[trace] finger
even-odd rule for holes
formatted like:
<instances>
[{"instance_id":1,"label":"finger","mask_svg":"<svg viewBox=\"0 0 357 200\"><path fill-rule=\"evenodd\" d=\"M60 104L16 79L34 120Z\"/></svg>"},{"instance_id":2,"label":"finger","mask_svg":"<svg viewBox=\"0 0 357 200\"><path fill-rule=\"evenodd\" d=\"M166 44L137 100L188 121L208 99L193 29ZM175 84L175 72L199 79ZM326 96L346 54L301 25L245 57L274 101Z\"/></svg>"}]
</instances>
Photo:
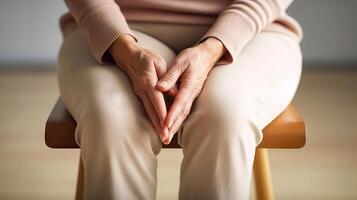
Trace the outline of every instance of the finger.
<instances>
[{"instance_id":1,"label":"finger","mask_svg":"<svg viewBox=\"0 0 357 200\"><path fill-rule=\"evenodd\" d=\"M193 101L189 101L185 106L184 111L180 113L180 114L173 124L169 130L169 138L163 141L164 144L169 144L171 141L174 135L177 133L183 122L187 117L189 112L190 112L192 105Z\"/></svg>"},{"instance_id":2,"label":"finger","mask_svg":"<svg viewBox=\"0 0 357 200\"><path fill-rule=\"evenodd\" d=\"M146 92L157 114L159 122L160 122L160 127L163 128L165 123L165 119L167 114L166 104L162 92L161 92L155 88L152 88L147 91Z\"/></svg>"},{"instance_id":3,"label":"finger","mask_svg":"<svg viewBox=\"0 0 357 200\"><path fill-rule=\"evenodd\" d=\"M168 90L168 94L173 97L177 95L178 89L177 84L175 84L173 88L172 86L172 88Z\"/></svg>"},{"instance_id":4,"label":"finger","mask_svg":"<svg viewBox=\"0 0 357 200\"><path fill-rule=\"evenodd\" d=\"M186 61L178 61L176 60L170 69L162 76L157 84L157 87L160 91L165 92L167 91L174 86L177 81L183 72L187 69L188 65L188 62Z\"/></svg>"},{"instance_id":5,"label":"finger","mask_svg":"<svg viewBox=\"0 0 357 200\"><path fill-rule=\"evenodd\" d=\"M150 119L151 119L153 125L156 131L156 132L159 136L162 142L168 138L169 132L167 127L161 128L160 123L159 125L159 120L153 107L153 106L150 101L148 96L146 94L144 104Z\"/></svg>"},{"instance_id":6,"label":"finger","mask_svg":"<svg viewBox=\"0 0 357 200\"><path fill-rule=\"evenodd\" d=\"M151 121L154 128L159 136L161 135L161 131L159 123L159 120L153 107L151 104L151 103L147 94L143 94L141 98L144 105L146 111Z\"/></svg>"},{"instance_id":7,"label":"finger","mask_svg":"<svg viewBox=\"0 0 357 200\"><path fill-rule=\"evenodd\" d=\"M191 88L193 87L186 86L182 86L184 87L180 88L176 96L175 97L174 101L171 106L166 118L166 126L167 124L168 128L171 128L172 124L183 110L185 106L185 105L190 99L193 92Z\"/></svg>"},{"instance_id":8,"label":"finger","mask_svg":"<svg viewBox=\"0 0 357 200\"><path fill-rule=\"evenodd\" d=\"M157 57L157 59L155 61L156 70L159 80L167 71L167 64L165 60L161 57ZM176 84L166 92L170 93L169 94L169 95L174 97L177 93L178 89L177 90L177 86Z\"/></svg>"}]
</instances>

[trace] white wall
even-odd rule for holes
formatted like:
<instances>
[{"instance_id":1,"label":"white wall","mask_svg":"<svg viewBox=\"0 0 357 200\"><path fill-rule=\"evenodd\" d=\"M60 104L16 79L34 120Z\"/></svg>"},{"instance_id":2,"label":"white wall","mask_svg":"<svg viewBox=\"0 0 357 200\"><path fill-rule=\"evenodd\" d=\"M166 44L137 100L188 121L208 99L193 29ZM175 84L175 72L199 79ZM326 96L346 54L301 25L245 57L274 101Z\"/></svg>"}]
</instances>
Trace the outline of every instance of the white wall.
<instances>
[{"instance_id":1,"label":"white wall","mask_svg":"<svg viewBox=\"0 0 357 200\"><path fill-rule=\"evenodd\" d=\"M21 0L0 0L0 68L7 65L3 63L17 64L18 63L35 65L38 64L46 65L55 63L56 54L61 41L61 37L58 26L58 17L67 10L63 1L33 0L29 1ZM296 0L288 11L292 15L302 24L305 36L302 44L305 63L324 64L332 65L335 64L344 64L357 63L357 43L355 38L357 35L357 1L353 0Z\"/></svg>"},{"instance_id":2,"label":"white wall","mask_svg":"<svg viewBox=\"0 0 357 200\"><path fill-rule=\"evenodd\" d=\"M302 24L305 36L302 45L304 57L305 61L308 63L332 65L339 64L353 64L357 64L357 0L296 0L289 9L288 12L298 20Z\"/></svg>"},{"instance_id":3,"label":"white wall","mask_svg":"<svg viewBox=\"0 0 357 200\"><path fill-rule=\"evenodd\" d=\"M55 62L57 51L61 41L61 37L58 24L58 17L67 10L63 1L59 0L54 1L44 0L33 0L29 1L25 0L0 0L0 63L21 63L25 64L29 63L34 64L45 64Z\"/></svg>"}]
</instances>

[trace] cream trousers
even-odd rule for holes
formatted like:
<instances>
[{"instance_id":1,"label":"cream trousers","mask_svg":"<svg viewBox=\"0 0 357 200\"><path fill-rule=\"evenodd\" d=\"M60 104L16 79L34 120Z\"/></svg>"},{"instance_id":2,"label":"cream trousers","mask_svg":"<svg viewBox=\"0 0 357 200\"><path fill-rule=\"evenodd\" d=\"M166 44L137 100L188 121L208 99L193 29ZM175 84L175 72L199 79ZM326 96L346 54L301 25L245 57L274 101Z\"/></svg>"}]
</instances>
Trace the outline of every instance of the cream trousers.
<instances>
[{"instance_id":1,"label":"cream trousers","mask_svg":"<svg viewBox=\"0 0 357 200\"><path fill-rule=\"evenodd\" d=\"M201 199L207 200L216 199L226 200L249 199L253 163L256 147L263 138L262 129L283 111L292 100L299 85L302 69L302 58L299 44L288 36L272 32L261 32L246 46L234 63L226 65L215 66L207 79L200 95L196 100L187 119L183 123L178 133L178 139L183 151L184 157L181 165L180 184L178 196L180 200ZM155 132L140 100L134 93L126 74L115 65L107 64L98 64L91 55L84 36L79 30L75 29L66 36L58 54L58 79L60 94L65 104L77 122L76 141L80 147L85 171L84 195L85 199L121 199L125 200L144 199L155 199L157 183L157 157L162 147L159 137ZM130 23L129 25L138 37L141 45L158 53L169 63L180 50L193 44L208 30L209 26L194 26L166 24Z\"/></svg>"}]
</instances>

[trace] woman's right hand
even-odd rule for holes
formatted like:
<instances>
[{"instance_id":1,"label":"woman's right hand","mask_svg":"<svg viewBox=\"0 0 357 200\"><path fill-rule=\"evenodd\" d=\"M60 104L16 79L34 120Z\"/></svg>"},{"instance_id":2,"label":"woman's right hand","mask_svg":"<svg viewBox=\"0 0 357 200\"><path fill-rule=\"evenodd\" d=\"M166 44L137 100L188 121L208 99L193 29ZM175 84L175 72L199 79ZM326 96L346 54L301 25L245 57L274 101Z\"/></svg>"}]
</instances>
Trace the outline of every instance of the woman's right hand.
<instances>
[{"instance_id":1,"label":"woman's right hand","mask_svg":"<svg viewBox=\"0 0 357 200\"><path fill-rule=\"evenodd\" d=\"M151 51L140 46L133 37L127 34L123 34L112 44L109 50L119 68L126 72L130 80L136 95L139 96L143 103L146 111L156 131L159 135L162 141L165 141L168 136L168 129L164 122L167 114L167 110L164 98L163 93L156 88L156 84L161 76L166 73L167 69L166 61L159 55ZM171 89L171 95L174 95L174 91Z\"/></svg>"}]
</instances>

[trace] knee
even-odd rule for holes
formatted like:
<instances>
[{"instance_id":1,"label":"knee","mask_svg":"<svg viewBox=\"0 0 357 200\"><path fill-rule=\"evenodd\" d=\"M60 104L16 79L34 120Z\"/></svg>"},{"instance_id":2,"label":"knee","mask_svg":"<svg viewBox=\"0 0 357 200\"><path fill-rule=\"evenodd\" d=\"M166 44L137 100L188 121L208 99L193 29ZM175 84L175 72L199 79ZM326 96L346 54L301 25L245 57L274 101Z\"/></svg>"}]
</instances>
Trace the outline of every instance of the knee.
<instances>
[{"instance_id":1,"label":"knee","mask_svg":"<svg viewBox=\"0 0 357 200\"><path fill-rule=\"evenodd\" d=\"M228 89L224 89L227 87L217 87L213 88L205 88L200 95L197 100L195 109L205 112L205 115L209 121L220 127L232 126L236 124L237 120L248 120L250 115L249 111L251 110L251 101L250 101L247 93L242 91L228 91Z\"/></svg>"},{"instance_id":2,"label":"knee","mask_svg":"<svg viewBox=\"0 0 357 200\"><path fill-rule=\"evenodd\" d=\"M77 126L76 139L78 144L82 147L85 145L90 146L104 147L106 149L113 149L123 147L133 146L151 147L158 151L159 139L154 137L156 136L154 130L145 114L138 99L134 99L125 94L118 92L111 91L105 98L96 96L89 98L87 102L83 102L80 106L82 106Z\"/></svg>"},{"instance_id":3,"label":"knee","mask_svg":"<svg viewBox=\"0 0 357 200\"><path fill-rule=\"evenodd\" d=\"M262 139L261 131L258 124L258 113L256 110L255 101L252 95L245 90L235 91L228 91L223 87L203 92L199 98L196 106L197 112L205 113L201 119L205 126L215 131L213 132L215 140L227 142L234 141L246 142L250 141L257 144Z\"/></svg>"}]
</instances>

